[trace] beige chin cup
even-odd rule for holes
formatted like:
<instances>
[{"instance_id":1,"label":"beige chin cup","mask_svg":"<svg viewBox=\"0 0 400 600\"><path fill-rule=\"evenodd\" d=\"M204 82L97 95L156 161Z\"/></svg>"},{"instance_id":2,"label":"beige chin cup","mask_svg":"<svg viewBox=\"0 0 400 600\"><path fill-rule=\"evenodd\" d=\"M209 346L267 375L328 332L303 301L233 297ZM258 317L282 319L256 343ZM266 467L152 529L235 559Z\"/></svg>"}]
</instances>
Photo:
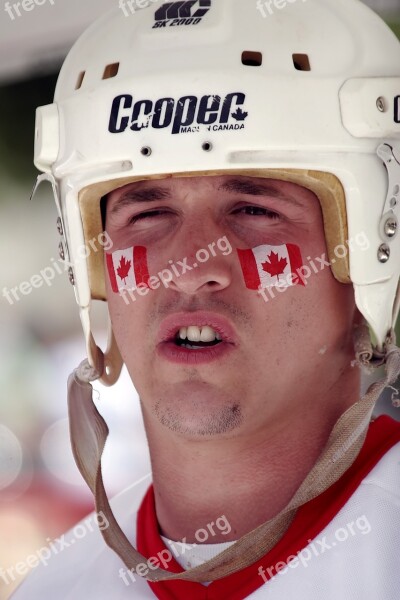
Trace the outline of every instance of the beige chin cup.
<instances>
[{"instance_id":1,"label":"beige chin cup","mask_svg":"<svg viewBox=\"0 0 400 600\"><path fill-rule=\"evenodd\" d=\"M96 379L106 386L111 386L118 380L123 366L123 361L116 342L110 320L108 324L108 341L105 353L97 346L91 330L90 315L90 307L80 308L80 315L86 343L88 362L96 375Z\"/></svg>"}]
</instances>

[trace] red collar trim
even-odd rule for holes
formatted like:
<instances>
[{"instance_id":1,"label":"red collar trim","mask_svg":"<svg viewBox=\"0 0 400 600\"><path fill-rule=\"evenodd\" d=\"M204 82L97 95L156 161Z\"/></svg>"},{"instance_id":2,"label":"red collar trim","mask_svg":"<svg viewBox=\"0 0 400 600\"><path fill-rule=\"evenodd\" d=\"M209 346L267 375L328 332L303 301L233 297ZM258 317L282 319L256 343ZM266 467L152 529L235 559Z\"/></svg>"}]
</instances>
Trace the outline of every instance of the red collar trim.
<instances>
[{"instance_id":1,"label":"red collar trim","mask_svg":"<svg viewBox=\"0 0 400 600\"><path fill-rule=\"evenodd\" d=\"M226 598L233 600L243 600L265 583L258 570L261 565L264 569L266 579L270 578L266 569L275 565L280 561L287 561L288 557L296 554L306 547L310 540L315 539L346 503L359 486L362 481L381 459L400 439L400 423L387 416L381 416L370 424L366 440L355 462L338 481L322 494L299 509L291 525L281 540L261 559L256 563L239 572L212 583L207 587L197 583L180 580L154 583L148 583L158 600L215 600ZM153 486L150 487L143 500L137 516L137 538L138 550L147 557L155 557L166 548L160 536L156 513ZM184 572L173 557L167 569L175 573Z\"/></svg>"}]
</instances>

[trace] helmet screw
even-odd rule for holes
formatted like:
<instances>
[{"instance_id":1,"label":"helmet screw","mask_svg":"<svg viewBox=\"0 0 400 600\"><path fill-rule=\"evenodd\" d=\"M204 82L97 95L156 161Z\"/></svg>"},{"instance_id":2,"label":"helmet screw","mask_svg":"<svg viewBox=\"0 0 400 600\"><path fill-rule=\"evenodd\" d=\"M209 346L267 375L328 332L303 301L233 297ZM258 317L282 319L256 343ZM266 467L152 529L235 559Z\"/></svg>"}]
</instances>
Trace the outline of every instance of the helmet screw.
<instances>
[{"instance_id":1,"label":"helmet screw","mask_svg":"<svg viewBox=\"0 0 400 600\"><path fill-rule=\"evenodd\" d=\"M59 255L62 260L65 260L65 254L63 244L64 243L60 242L59 247Z\"/></svg>"},{"instance_id":2,"label":"helmet screw","mask_svg":"<svg viewBox=\"0 0 400 600\"><path fill-rule=\"evenodd\" d=\"M378 254L378 258L379 262L384 264L384 263L388 262L388 261L390 257L390 249L388 245L387 244L383 244L379 247Z\"/></svg>"},{"instance_id":3,"label":"helmet screw","mask_svg":"<svg viewBox=\"0 0 400 600\"><path fill-rule=\"evenodd\" d=\"M392 238L396 235L398 226L396 218L392 217L386 221L386 222L384 226L384 231L386 236L390 238Z\"/></svg>"},{"instance_id":4,"label":"helmet screw","mask_svg":"<svg viewBox=\"0 0 400 600\"><path fill-rule=\"evenodd\" d=\"M380 112L386 112L387 108L386 109L386 104L385 100L382 96L378 98L376 103L377 107Z\"/></svg>"},{"instance_id":5,"label":"helmet screw","mask_svg":"<svg viewBox=\"0 0 400 600\"><path fill-rule=\"evenodd\" d=\"M62 237L63 233L63 229L62 222L60 217L58 217L57 222L57 230L58 232Z\"/></svg>"},{"instance_id":6,"label":"helmet screw","mask_svg":"<svg viewBox=\"0 0 400 600\"><path fill-rule=\"evenodd\" d=\"M69 267L68 272L70 284L71 283L74 287L75 283L74 275L72 267Z\"/></svg>"}]
</instances>

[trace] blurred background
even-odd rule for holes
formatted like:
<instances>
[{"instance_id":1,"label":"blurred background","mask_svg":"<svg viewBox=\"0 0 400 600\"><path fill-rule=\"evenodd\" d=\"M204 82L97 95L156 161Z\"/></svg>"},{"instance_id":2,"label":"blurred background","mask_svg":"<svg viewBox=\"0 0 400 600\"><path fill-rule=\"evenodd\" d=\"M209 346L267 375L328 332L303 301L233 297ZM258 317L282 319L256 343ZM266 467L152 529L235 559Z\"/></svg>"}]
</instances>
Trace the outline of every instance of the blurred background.
<instances>
[{"instance_id":1,"label":"blurred background","mask_svg":"<svg viewBox=\"0 0 400 600\"><path fill-rule=\"evenodd\" d=\"M24 296L19 292L19 299L0 296L0 600L6 600L25 574L6 571L56 538L93 509L92 499L74 464L69 444L66 405L66 378L86 355L78 314L67 274L57 274L53 282ZM56 230L56 211L50 191L44 185L31 203L28 198L37 174L32 162L35 107L52 102L57 73L68 50L81 32L100 14L118 5L118 0L45 0L42 5L34 5L30 12L8 13L5 2L0 19L0 292L6 286L9 290L58 261L59 236ZM103 461L105 481L110 496L149 473L149 459L136 393L125 370L120 380L110 391L95 383L95 400L110 426L110 438ZM400 0L367 0L367 4L381 13L400 38ZM103 338L104 311L99 306L96 321L99 334ZM379 405L378 412L396 413L387 401Z\"/></svg>"}]
</instances>

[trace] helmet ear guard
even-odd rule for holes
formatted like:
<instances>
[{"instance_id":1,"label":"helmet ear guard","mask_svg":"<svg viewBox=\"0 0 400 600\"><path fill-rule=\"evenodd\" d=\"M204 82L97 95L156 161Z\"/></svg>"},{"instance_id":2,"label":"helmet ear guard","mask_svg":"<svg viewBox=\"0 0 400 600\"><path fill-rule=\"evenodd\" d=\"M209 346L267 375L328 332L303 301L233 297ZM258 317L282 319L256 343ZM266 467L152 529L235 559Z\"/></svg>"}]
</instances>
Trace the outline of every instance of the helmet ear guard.
<instances>
[{"instance_id":1,"label":"helmet ear guard","mask_svg":"<svg viewBox=\"0 0 400 600\"><path fill-rule=\"evenodd\" d=\"M33 199L39 186L45 181L51 184L54 198L58 212L57 227L62 239L62 244L64 259L68 266L70 281L74 286L76 299L79 306L80 317L86 345L86 349L89 365L101 383L107 386L111 386L118 380L123 365L123 361L118 348L112 328L110 318L108 318L108 340L106 349L104 353L96 343L93 336L90 316L91 298L80 289L80 294L77 289L76 280L77 275L83 280L87 279L87 270L86 260L81 257L71 263L70 245L62 207L58 182L51 173L44 173L38 177L31 194L31 200ZM70 227L72 221L70 217L69 223ZM87 302L81 302L84 297ZM85 237L86 241L91 238Z\"/></svg>"}]
</instances>

